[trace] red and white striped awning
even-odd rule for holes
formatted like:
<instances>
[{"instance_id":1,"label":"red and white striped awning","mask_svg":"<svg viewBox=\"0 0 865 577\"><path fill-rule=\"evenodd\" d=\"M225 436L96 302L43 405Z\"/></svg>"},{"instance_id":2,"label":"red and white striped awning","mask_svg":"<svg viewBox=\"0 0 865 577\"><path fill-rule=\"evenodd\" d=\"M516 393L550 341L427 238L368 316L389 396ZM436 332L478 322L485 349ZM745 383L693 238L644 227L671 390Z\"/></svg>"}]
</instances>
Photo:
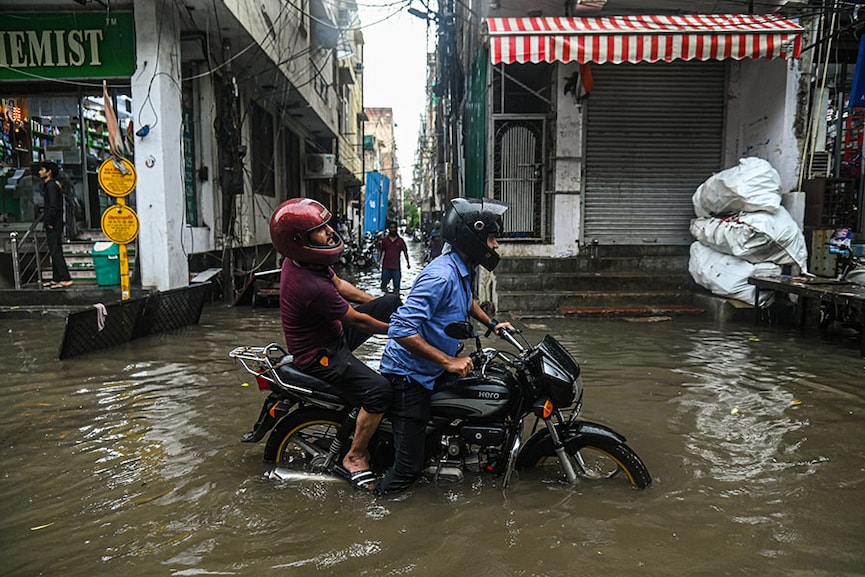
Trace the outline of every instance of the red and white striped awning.
<instances>
[{"instance_id":1,"label":"red and white striped awning","mask_svg":"<svg viewBox=\"0 0 865 577\"><path fill-rule=\"evenodd\" d=\"M772 15L718 14L695 14L670 16L648 15L587 18L559 17L487 18L492 63L560 62L629 63L683 60L712 60L756 58L797 58L800 54L803 28L795 22Z\"/></svg>"}]
</instances>

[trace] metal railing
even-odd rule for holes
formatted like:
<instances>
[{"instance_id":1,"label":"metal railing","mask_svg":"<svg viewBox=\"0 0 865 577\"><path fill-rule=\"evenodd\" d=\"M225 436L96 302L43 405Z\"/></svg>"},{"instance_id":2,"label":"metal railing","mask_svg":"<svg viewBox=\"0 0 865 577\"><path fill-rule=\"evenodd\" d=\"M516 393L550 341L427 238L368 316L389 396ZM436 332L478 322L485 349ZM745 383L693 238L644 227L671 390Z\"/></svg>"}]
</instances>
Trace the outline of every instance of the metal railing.
<instances>
[{"instance_id":1,"label":"metal railing","mask_svg":"<svg viewBox=\"0 0 865 577\"><path fill-rule=\"evenodd\" d=\"M27 230L21 235L17 232L11 232L10 236L14 282L16 291L31 285L40 286L41 282L43 261L48 257L47 238L41 237L36 231L36 227L41 223L41 219L33 222Z\"/></svg>"}]
</instances>

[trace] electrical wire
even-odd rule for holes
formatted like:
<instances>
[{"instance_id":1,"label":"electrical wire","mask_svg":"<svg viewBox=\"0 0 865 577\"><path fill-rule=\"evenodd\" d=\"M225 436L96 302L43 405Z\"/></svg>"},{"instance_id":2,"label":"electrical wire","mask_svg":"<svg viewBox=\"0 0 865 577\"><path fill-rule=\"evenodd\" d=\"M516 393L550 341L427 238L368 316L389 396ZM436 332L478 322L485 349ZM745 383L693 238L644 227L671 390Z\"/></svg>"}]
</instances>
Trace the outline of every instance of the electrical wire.
<instances>
[{"instance_id":1,"label":"electrical wire","mask_svg":"<svg viewBox=\"0 0 865 577\"><path fill-rule=\"evenodd\" d=\"M96 83L48 77L0 63L0 69L7 69L36 80L84 88L101 88L101 83ZM411 5L412 0L399 0L382 4L356 4L360 6L378 8L399 7L392 12L379 20L351 29L363 30L384 22L392 18ZM182 78L182 80L195 80L209 76L220 70L259 44L252 42L227 60L200 74ZM858 2L851 0L845 0L834 3L832 11L842 13L860 6ZM803 51L812 49L816 44L826 41L828 36L850 30L855 30L862 25L854 23L839 31L831 31L811 45L803 47ZM289 4L318 23L331 28L340 29L331 23L316 18L307 12L300 10L292 0L284 0ZM817 15L822 11L816 9L808 9L797 12L798 17L805 18ZM180 8L180 0L173 0L176 8L181 15L185 14L188 21L194 25L195 21L186 11ZM214 17L217 21L217 30L221 30L218 13L215 4L217 0L213 0L214 6ZM777 9L778 5L770 3L755 3L755 5L767 8ZM122 88L129 85L125 84L109 84L110 88ZM458 12L454 16L467 23L471 23ZM740 2L744 7L750 3L746 0ZM159 20L161 29L162 19ZM787 18L782 15L778 18Z\"/></svg>"},{"instance_id":2,"label":"electrical wire","mask_svg":"<svg viewBox=\"0 0 865 577\"><path fill-rule=\"evenodd\" d=\"M94 83L83 81L78 81L59 78L53 78L40 75L18 68L3 64L0 64L0 69L9 70L21 75L29 77L33 79L58 84L62 84L84 88L98 88L100 91L102 87L102 82ZM118 84L108 84L109 88L117 89L129 87L129 83L122 83Z\"/></svg>"},{"instance_id":3,"label":"electrical wire","mask_svg":"<svg viewBox=\"0 0 865 577\"><path fill-rule=\"evenodd\" d=\"M387 21L396 16L411 5L413 0L400 0L382 6L383 8L398 7L392 12L380 19L370 23L357 26L352 26L350 30L364 30ZM283 0L288 4L295 8L299 12L307 17L312 21L331 29L341 31L345 29L328 21L319 19L301 7L295 4L293 0Z\"/></svg>"}]
</instances>

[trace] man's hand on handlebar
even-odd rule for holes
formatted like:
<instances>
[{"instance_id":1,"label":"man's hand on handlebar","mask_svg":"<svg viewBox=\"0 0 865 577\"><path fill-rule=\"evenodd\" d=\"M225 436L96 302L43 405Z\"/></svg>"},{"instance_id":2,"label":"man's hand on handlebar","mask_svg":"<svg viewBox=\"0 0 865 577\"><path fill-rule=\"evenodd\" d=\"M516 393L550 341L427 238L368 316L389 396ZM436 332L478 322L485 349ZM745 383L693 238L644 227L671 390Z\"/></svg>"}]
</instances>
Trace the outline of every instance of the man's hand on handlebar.
<instances>
[{"instance_id":1,"label":"man's hand on handlebar","mask_svg":"<svg viewBox=\"0 0 865 577\"><path fill-rule=\"evenodd\" d=\"M501 323L494 321L494 324L490 325L484 336L488 338L492 332L497 336L502 336L500 332L503 329L510 332L520 332L509 322L501 322Z\"/></svg>"},{"instance_id":2,"label":"man's hand on handlebar","mask_svg":"<svg viewBox=\"0 0 865 577\"><path fill-rule=\"evenodd\" d=\"M445 367L448 372L456 374L463 377L469 374L474 368L472 359L469 357L451 357L446 363Z\"/></svg>"},{"instance_id":3,"label":"man's hand on handlebar","mask_svg":"<svg viewBox=\"0 0 865 577\"><path fill-rule=\"evenodd\" d=\"M498 336L501 329L505 329L511 332L518 332L516 328L509 322L503 322L498 324L492 329L494 334Z\"/></svg>"}]
</instances>

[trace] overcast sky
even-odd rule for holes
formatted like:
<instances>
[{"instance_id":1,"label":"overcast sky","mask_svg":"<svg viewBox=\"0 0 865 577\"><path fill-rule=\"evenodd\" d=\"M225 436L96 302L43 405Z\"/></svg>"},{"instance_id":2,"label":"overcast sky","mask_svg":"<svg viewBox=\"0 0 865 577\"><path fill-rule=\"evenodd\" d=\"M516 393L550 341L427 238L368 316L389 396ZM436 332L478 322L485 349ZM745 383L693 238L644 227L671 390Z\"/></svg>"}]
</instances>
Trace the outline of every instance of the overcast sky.
<instances>
[{"instance_id":1,"label":"overcast sky","mask_svg":"<svg viewBox=\"0 0 865 577\"><path fill-rule=\"evenodd\" d=\"M365 44L364 53L364 106L370 107L392 108L396 125L395 132L398 159L403 186L407 188L412 185L412 169L414 162L421 116L425 106L426 55L427 49L427 27L424 21L398 8L406 4L393 5L393 0L360 0L358 4ZM434 48L435 26L429 27L430 51ZM416 8L423 9L418 1Z\"/></svg>"}]
</instances>

